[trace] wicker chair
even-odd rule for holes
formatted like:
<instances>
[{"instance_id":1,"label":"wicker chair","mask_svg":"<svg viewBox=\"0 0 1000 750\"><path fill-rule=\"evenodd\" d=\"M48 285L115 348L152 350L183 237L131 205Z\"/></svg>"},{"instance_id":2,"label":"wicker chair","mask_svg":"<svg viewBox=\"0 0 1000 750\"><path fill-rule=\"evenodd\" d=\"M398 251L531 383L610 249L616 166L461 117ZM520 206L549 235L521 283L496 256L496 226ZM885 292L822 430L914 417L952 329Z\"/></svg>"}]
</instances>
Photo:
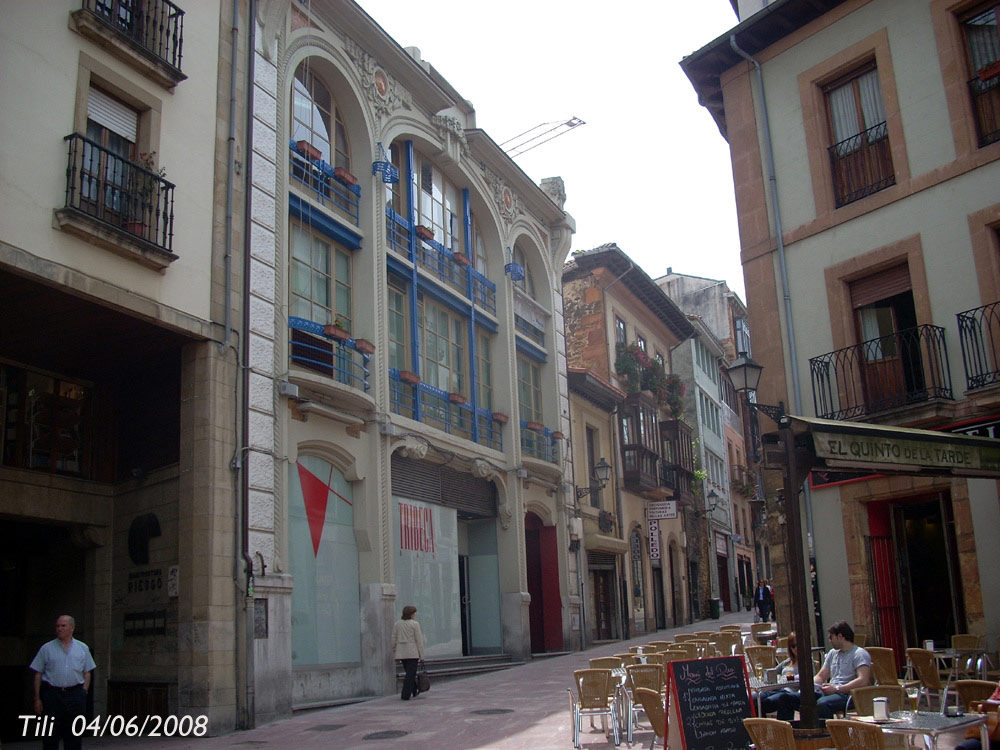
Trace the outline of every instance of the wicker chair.
<instances>
[{"instance_id":1,"label":"wicker chair","mask_svg":"<svg viewBox=\"0 0 1000 750\"><path fill-rule=\"evenodd\" d=\"M662 658L662 664L665 665L671 661L687 660L691 657L688 656L686 651L678 649L669 649L658 655Z\"/></svg>"},{"instance_id":2,"label":"wicker chair","mask_svg":"<svg viewBox=\"0 0 1000 750\"><path fill-rule=\"evenodd\" d=\"M899 685L896 667L895 656L893 649L884 647L874 647L866 648L872 659L872 675L874 680L877 685Z\"/></svg>"},{"instance_id":3,"label":"wicker chair","mask_svg":"<svg viewBox=\"0 0 1000 750\"><path fill-rule=\"evenodd\" d=\"M632 653L623 653L619 654L615 654L615 658L621 659L622 665L626 667L630 665L636 664L640 662L638 662L636 654Z\"/></svg>"},{"instance_id":4,"label":"wicker chair","mask_svg":"<svg viewBox=\"0 0 1000 750\"><path fill-rule=\"evenodd\" d=\"M728 656L737 653L737 646L741 644L742 640L739 631L721 631L714 641L717 651L724 656Z\"/></svg>"},{"instance_id":5,"label":"wicker chair","mask_svg":"<svg viewBox=\"0 0 1000 750\"><path fill-rule=\"evenodd\" d=\"M669 641L652 641L647 644L647 647L653 649L658 652L666 649L672 646L672 643Z\"/></svg>"},{"instance_id":6,"label":"wicker chair","mask_svg":"<svg viewBox=\"0 0 1000 750\"><path fill-rule=\"evenodd\" d=\"M646 647L637 645L635 646L629 646L629 649L628 649L630 653L634 654L638 653Z\"/></svg>"},{"instance_id":7,"label":"wicker chair","mask_svg":"<svg viewBox=\"0 0 1000 750\"><path fill-rule=\"evenodd\" d=\"M928 708L931 708L930 697L932 693L938 700L938 707L946 705L948 697L948 685L942 684L941 675L938 669L935 654L930 650L918 648L907 648L906 652L907 658L913 668L920 683L917 703L919 707L920 700L926 696Z\"/></svg>"},{"instance_id":8,"label":"wicker chair","mask_svg":"<svg viewBox=\"0 0 1000 750\"><path fill-rule=\"evenodd\" d=\"M865 647L867 640L867 635L863 633L855 633L855 637L853 643L860 647Z\"/></svg>"},{"instance_id":9,"label":"wicker chair","mask_svg":"<svg viewBox=\"0 0 1000 750\"><path fill-rule=\"evenodd\" d=\"M638 686L634 691L635 697L641 705L652 727L654 735L649 744L649 750L652 750L657 738L665 739L666 731L666 716L663 698L659 692Z\"/></svg>"},{"instance_id":10,"label":"wicker chair","mask_svg":"<svg viewBox=\"0 0 1000 750\"><path fill-rule=\"evenodd\" d=\"M716 655L714 646L706 639L696 639L687 643L696 645L697 658L703 658L712 657Z\"/></svg>"},{"instance_id":11,"label":"wicker chair","mask_svg":"<svg viewBox=\"0 0 1000 750\"><path fill-rule=\"evenodd\" d=\"M646 664L657 665L662 665L664 662L664 655L660 652L655 653L645 654Z\"/></svg>"},{"instance_id":12,"label":"wicker chair","mask_svg":"<svg viewBox=\"0 0 1000 750\"><path fill-rule=\"evenodd\" d=\"M615 669L623 667L622 661L619 656L611 656L609 657L602 657L589 659L589 667L592 669Z\"/></svg>"},{"instance_id":13,"label":"wicker chair","mask_svg":"<svg viewBox=\"0 0 1000 750\"><path fill-rule=\"evenodd\" d=\"M675 643L681 643L686 642L697 639L699 637L693 633L687 633L685 634L678 634L674 636Z\"/></svg>"},{"instance_id":14,"label":"wicker chair","mask_svg":"<svg viewBox=\"0 0 1000 750\"><path fill-rule=\"evenodd\" d=\"M955 676L960 679L976 679L980 673L980 665L982 642L982 637L974 634L954 634L951 638L951 648L964 653L959 654L956 658L957 662L954 666Z\"/></svg>"},{"instance_id":15,"label":"wicker chair","mask_svg":"<svg viewBox=\"0 0 1000 750\"><path fill-rule=\"evenodd\" d=\"M837 750L884 750L885 746L883 730L880 726L859 721L840 719L828 719L825 725L832 739Z\"/></svg>"},{"instance_id":16,"label":"wicker chair","mask_svg":"<svg viewBox=\"0 0 1000 750\"><path fill-rule=\"evenodd\" d=\"M755 623L750 626L751 631L751 635L756 642L757 633L767 632L774 629L774 624L769 622L763 622L761 623Z\"/></svg>"},{"instance_id":17,"label":"wicker chair","mask_svg":"<svg viewBox=\"0 0 1000 750\"><path fill-rule=\"evenodd\" d=\"M761 673L766 669L772 668L777 666L776 655L776 647L770 646L747 646L745 651L750 664L757 672Z\"/></svg>"},{"instance_id":18,"label":"wicker chair","mask_svg":"<svg viewBox=\"0 0 1000 750\"><path fill-rule=\"evenodd\" d=\"M610 717L614 740L616 747L621 743L618 724L618 708L615 687L615 682L609 669L585 669L573 671L577 690L577 698L573 699L572 691L569 691L573 723L573 743L575 748L580 748L580 736L582 729L582 717L587 716L601 716L605 734L607 733L606 717Z\"/></svg>"},{"instance_id":19,"label":"wicker chair","mask_svg":"<svg viewBox=\"0 0 1000 750\"><path fill-rule=\"evenodd\" d=\"M796 744L792 728L790 723L776 719L768 718L745 718L743 723L752 742L757 750L796 750Z\"/></svg>"},{"instance_id":20,"label":"wicker chair","mask_svg":"<svg viewBox=\"0 0 1000 750\"><path fill-rule=\"evenodd\" d=\"M665 686L664 671L661 666L650 664L626 667L627 675L625 687L630 699L626 715L626 743L631 746L633 739L633 731L636 715L644 710L642 704L637 701L635 692L638 687L654 691L659 695L663 694Z\"/></svg>"},{"instance_id":21,"label":"wicker chair","mask_svg":"<svg viewBox=\"0 0 1000 750\"><path fill-rule=\"evenodd\" d=\"M955 634L951 636L951 648L956 649L964 649L968 650L980 648L981 640L981 636L970 634Z\"/></svg>"},{"instance_id":22,"label":"wicker chair","mask_svg":"<svg viewBox=\"0 0 1000 750\"><path fill-rule=\"evenodd\" d=\"M742 632L742 625L720 625L720 631L729 631Z\"/></svg>"},{"instance_id":23,"label":"wicker chair","mask_svg":"<svg viewBox=\"0 0 1000 750\"><path fill-rule=\"evenodd\" d=\"M714 631L695 631L694 635L699 639L709 640L709 639L718 634Z\"/></svg>"},{"instance_id":24,"label":"wicker chair","mask_svg":"<svg viewBox=\"0 0 1000 750\"><path fill-rule=\"evenodd\" d=\"M698 644L691 642L685 642L681 643L676 643L671 647L670 651L683 651L685 654L685 658L690 659L694 659L698 658Z\"/></svg>"},{"instance_id":25,"label":"wicker chair","mask_svg":"<svg viewBox=\"0 0 1000 750\"><path fill-rule=\"evenodd\" d=\"M964 679L955 681L954 686L961 705L965 711L970 711L973 703L988 700L998 685L994 682L974 679Z\"/></svg>"},{"instance_id":26,"label":"wicker chair","mask_svg":"<svg viewBox=\"0 0 1000 750\"><path fill-rule=\"evenodd\" d=\"M906 693L902 687L891 685L871 685L853 689L851 692L853 704L853 709L859 716L871 716L873 712L873 698L888 698L888 708L889 712L902 710L908 707L908 701Z\"/></svg>"}]
</instances>

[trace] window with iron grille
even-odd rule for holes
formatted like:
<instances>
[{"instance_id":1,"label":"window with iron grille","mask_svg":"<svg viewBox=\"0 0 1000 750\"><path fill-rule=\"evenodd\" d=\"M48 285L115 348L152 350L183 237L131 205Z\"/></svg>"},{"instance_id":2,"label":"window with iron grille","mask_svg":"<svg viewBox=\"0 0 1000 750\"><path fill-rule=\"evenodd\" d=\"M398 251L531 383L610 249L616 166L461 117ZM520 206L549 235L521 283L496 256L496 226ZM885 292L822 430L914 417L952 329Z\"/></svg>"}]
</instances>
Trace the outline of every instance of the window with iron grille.
<instances>
[{"instance_id":1,"label":"window with iron grille","mask_svg":"<svg viewBox=\"0 0 1000 750\"><path fill-rule=\"evenodd\" d=\"M830 144L829 151L836 203L838 208L895 184L895 179L878 71L875 62L871 61L824 87L826 99Z\"/></svg>"},{"instance_id":2,"label":"window with iron grille","mask_svg":"<svg viewBox=\"0 0 1000 750\"><path fill-rule=\"evenodd\" d=\"M997 28L1000 17L1000 3L990 2L979 6L964 16L961 21L970 80L968 84L977 132L978 144L981 148L1000 139L1000 33Z\"/></svg>"}]
</instances>

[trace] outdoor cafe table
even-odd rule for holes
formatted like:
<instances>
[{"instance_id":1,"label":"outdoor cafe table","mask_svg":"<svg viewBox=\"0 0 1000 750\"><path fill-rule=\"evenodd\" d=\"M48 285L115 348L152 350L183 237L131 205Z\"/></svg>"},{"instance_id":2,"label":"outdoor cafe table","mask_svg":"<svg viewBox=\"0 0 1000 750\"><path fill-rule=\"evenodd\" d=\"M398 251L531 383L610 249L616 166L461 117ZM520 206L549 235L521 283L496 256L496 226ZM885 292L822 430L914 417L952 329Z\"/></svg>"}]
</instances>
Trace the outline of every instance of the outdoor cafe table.
<instances>
[{"instance_id":1,"label":"outdoor cafe table","mask_svg":"<svg viewBox=\"0 0 1000 750\"><path fill-rule=\"evenodd\" d=\"M888 722L878 722L884 733L910 735L923 735L930 738L929 750L937 750L938 736L946 732L963 731L970 727L979 726L983 748L989 748L989 740L985 714L968 713L961 716L951 717L935 712L896 711L891 713ZM873 722L872 717L858 717L859 720Z\"/></svg>"},{"instance_id":2,"label":"outdoor cafe table","mask_svg":"<svg viewBox=\"0 0 1000 750\"><path fill-rule=\"evenodd\" d=\"M981 648L965 649L946 648L933 650L935 657L942 667L949 669L948 684L959 678L962 665L970 661L975 664L980 679L986 679L986 670L988 662L988 652Z\"/></svg>"}]
</instances>

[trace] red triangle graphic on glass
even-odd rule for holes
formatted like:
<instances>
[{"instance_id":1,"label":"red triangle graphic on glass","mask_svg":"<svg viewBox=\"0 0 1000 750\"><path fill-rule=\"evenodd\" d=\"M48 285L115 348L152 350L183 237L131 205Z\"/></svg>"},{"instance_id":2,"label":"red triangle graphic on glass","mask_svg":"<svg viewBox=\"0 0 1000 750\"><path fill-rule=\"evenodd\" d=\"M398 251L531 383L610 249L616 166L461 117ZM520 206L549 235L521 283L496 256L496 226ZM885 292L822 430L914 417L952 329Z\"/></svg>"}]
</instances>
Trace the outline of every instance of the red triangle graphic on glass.
<instances>
[{"instance_id":1,"label":"red triangle graphic on glass","mask_svg":"<svg viewBox=\"0 0 1000 750\"><path fill-rule=\"evenodd\" d=\"M325 520L330 488L326 483L307 470L301 464L296 463L314 550L314 556L318 555L318 549L321 539Z\"/></svg>"}]
</instances>

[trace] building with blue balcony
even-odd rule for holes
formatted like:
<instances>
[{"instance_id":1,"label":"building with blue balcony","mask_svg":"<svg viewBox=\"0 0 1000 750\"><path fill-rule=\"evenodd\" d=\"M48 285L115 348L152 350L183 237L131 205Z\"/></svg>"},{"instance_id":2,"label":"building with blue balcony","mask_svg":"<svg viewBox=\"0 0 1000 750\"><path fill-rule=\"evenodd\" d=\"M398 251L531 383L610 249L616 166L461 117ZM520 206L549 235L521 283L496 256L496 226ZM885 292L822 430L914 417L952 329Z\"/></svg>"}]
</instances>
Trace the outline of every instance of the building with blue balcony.
<instances>
[{"instance_id":1,"label":"building with blue balcony","mask_svg":"<svg viewBox=\"0 0 1000 750\"><path fill-rule=\"evenodd\" d=\"M568 418L559 275L574 229L559 177L534 184L477 123L473 107L414 49L404 50L357 5L316 0L308 4L266 3L268 23L258 27L254 65L248 300L248 555L253 561L256 604L270 624L268 636L255 642L255 717L261 721L299 709L395 692L398 679L388 636L404 605L416 605L432 674L436 664L517 663L538 652L563 650L579 643L579 601L564 487L564 443Z\"/></svg>"}]
</instances>

